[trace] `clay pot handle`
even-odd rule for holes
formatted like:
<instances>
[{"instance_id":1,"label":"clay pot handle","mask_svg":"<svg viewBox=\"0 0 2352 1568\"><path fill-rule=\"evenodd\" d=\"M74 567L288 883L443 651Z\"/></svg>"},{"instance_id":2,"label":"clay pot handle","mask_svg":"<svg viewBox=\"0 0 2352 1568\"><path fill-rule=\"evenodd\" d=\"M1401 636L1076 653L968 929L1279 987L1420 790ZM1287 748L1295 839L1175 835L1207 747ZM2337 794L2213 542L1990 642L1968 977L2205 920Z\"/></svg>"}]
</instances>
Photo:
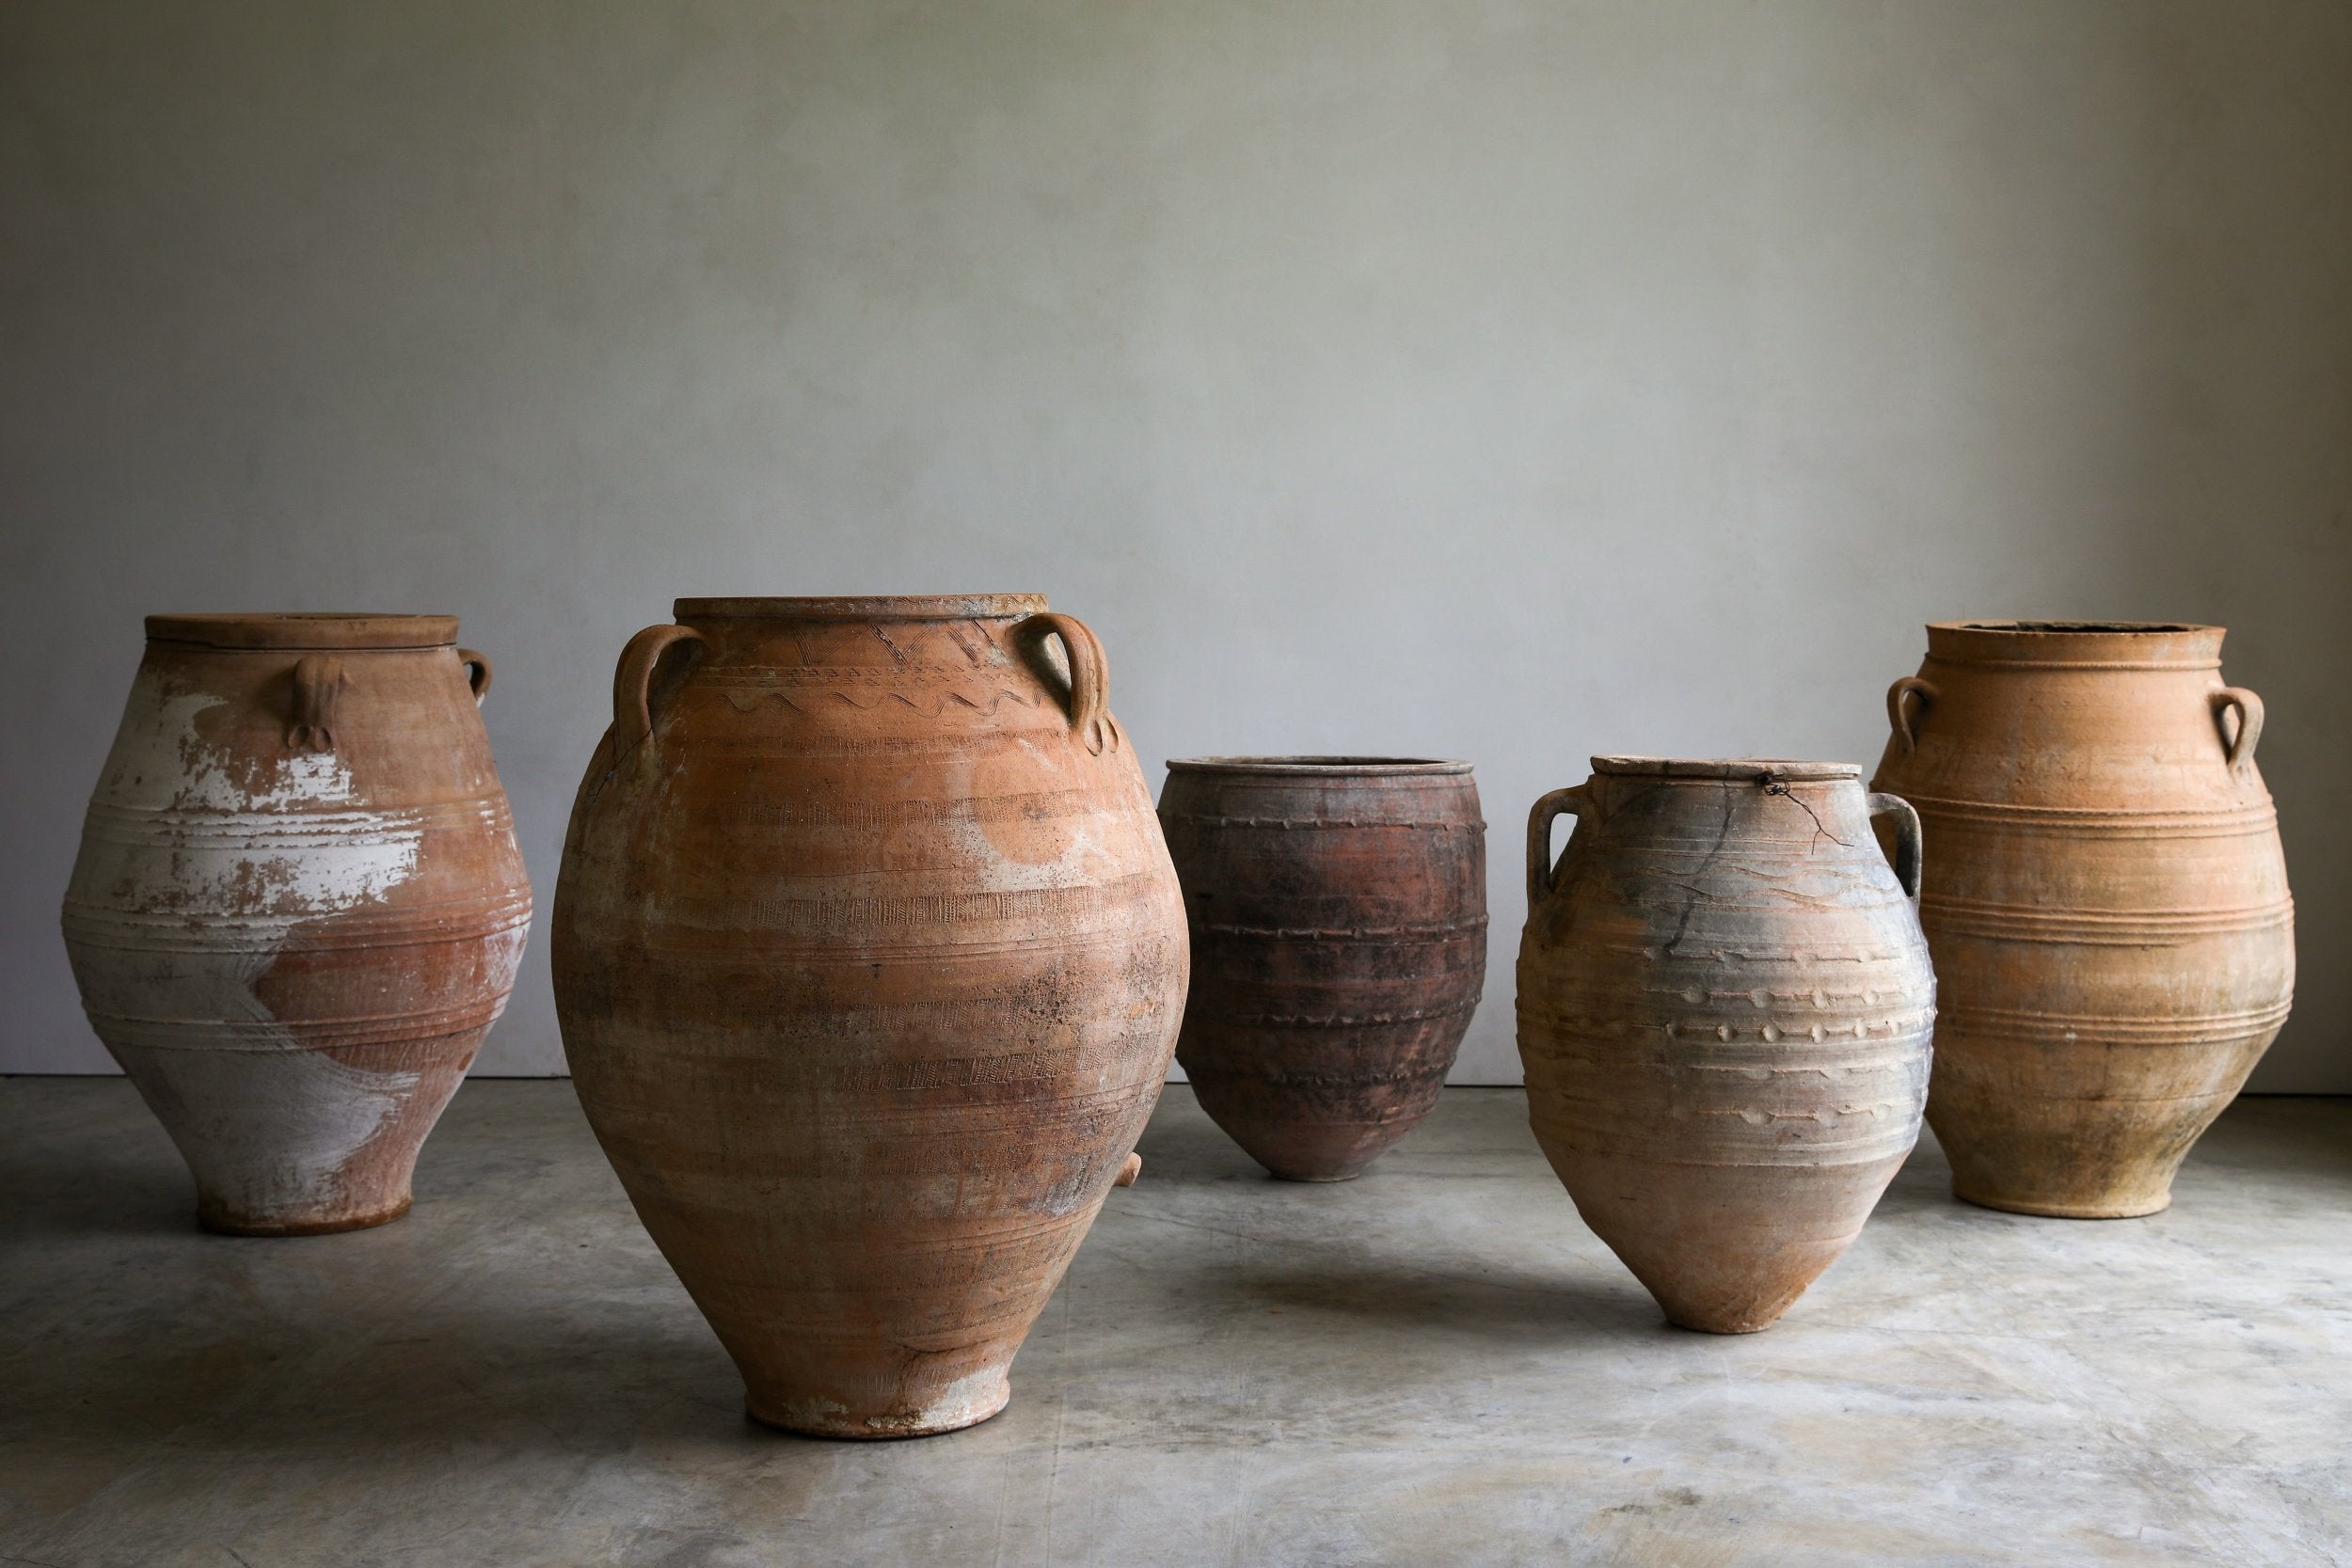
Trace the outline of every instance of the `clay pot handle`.
<instances>
[{"instance_id":1,"label":"clay pot handle","mask_svg":"<svg viewBox=\"0 0 2352 1568\"><path fill-rule=\"evenodd\" d=\"M350 684L340 658L322 654L308 654L295 662L292 673L292 712L284 741L289 749L327 753L335 749L333 727L342 692Z\"/></svg>"},{"instance_id":2,"label":"clay pot handle","mask_svg":"<svg viewBox=\"0 0 2352 1568\"><path fill-rule=\"evenodd\" d=\"M1915 906L1921 896L1923 858L1923 830L1917 812L1907 800L1897 795L1874 792L1867 795L1867 808L1871 816L1895 816L1897 843L1894 863L1895 874L1904 893Z\"/></svg>"},{"instance_id":3,"label":"clay pot handle","mask_svg":"<svg viewBox=\"0 0 2352 1568\"><path fill-rule=\"evenodd\" d=\"M2222 712L2234 708L2238 716L2238 730L2233 741L2224 733L2227 765L2233 769L2252 758L2263 729L2265 711L2262 700L2250 689L2240 688L2224 688L2212 693L2210 699L2217 727Z\"/></svg>"},{"instance_id":4,"label":"clay pot handle","mask_svg":"<svg viewBox=\"0 0 2352 1568\"><path fill-rule=\"evenodd\" d=\"M1140 1154L1130 1151L1114 1180L1114 1185L1120 1187L1132 1187L1139 1177L1143 1163Z\"/></svg>"},{"instance_id":5,"label":"clay pot handle","mask_svg":"<svg viewBox=\"0 0 2352 1568\"><path fill-rule=\"evenodd\" d=\"M1031 647L1049 635L1060 638L1070 669L1070 690L1067 704L1072 733L1079 737L1092 755L1120 747L1120 729L1107 709L1107 657L1099 640L1084 623L1069 615L1044 611L1025 618L1012 629L1017 644Z\"/></svg>"},{"instance_id":6,"label":"clay pot handle","mask_svg":"<svg viewBox=\"0 0 2352 1568\"><path fill-rule=\"evenodd\" d=\"M492 668L486 657L475 650L459 648L457 654L462 665L467 669L472 696L479 707L492 685Z\"/></svg>"},{"instance_id":7,"label":"clay pot handle","mask_svg":"<svg viewBox=\"0 0 2352 1568\"><path fill-rule=\"evenodd\" d=\"M1940 691L1933 684L1919 676L1908 675L1895 681L1887 692L1886 703L1891 730L1901 739L1906 754L1916 750L1916 740L1914 717L1908 708L1908 700L1915 695L1918 696L1921 714L1940 698Z\"/></svg>"},{"instance_id":8,"label":"clay pot handle","mask_svg":"<svg viewBox=\"0 0 2352 1568\"><path fill-rule=\"evenodd\" d=\"M657 625L643 629L628 641L620 657L614 676L612 735L616 760L649 743L653 728L650 685L661 657L672 646L684 641L702 642L702 634L689 627L675 625Z\"/></svg>"},{"instance_id":9,"label":"clay pot handle","mask_svg":"<svg viewBox=\"0 0 2352 1568\"><path fill-rule=\"evenodd\" d=\"M1585 785L1552 790L1539 799L1531 811L1528 831L1527 854L1528 898L1531 911L1554 891L1556 866L1550 852L1550 830L1557 817L1565 812L1572 812L1581 820L1589 818L1594 804Z\"/></svg>"}]
</instances>

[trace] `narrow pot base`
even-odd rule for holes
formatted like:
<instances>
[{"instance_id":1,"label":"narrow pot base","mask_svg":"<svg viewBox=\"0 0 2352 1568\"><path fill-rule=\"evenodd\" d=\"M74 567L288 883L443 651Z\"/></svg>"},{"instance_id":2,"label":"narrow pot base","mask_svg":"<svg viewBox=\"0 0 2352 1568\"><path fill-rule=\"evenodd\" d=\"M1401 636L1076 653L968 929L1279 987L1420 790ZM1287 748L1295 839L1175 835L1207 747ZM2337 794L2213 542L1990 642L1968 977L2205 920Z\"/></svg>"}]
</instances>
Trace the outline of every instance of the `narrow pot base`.
<instances>
[{"instance_id":1,"label":"narrow pot base","mask_svg":"<svg viewBox=\"0 0 2352 1568\"><path fill-rule=\"evenodd\" d=\"M323 1220L245 1221L227 1217L199 1205L198 1220L200 1228L220 1235L262 1238L280 1238L332 1234L377 1227L397 1220L410 1212L412 1196L405 1194L394 1206L370 1213Z\"/></svg>"},{"instance_id":2,"label":"narrow pot base","mask_svg":"<svg viewBox=\"0 0 2352 1568\"><path fill-rule=\"evenodd\" d=\"M1952 1196L1963 1201L1990 1210L2032 1216L2085 1220L2108 1220L2144 1217L2164 1212L2171 1205L2171 1195L2168 1192L2153 1204L2118 1206L2045 1203L1977 1195L1961 1189L1956 1183Z\"/></svg>"},{"instance_id":3,"label":"narrow pot base","mask_svg":"<svg viewBox=\"0 0 2352 1568\"><path fill-rule=\"evenodd\" d=\"M791 1415L762 1410L753 1396L746 1394L745 1414L750 1420L765 1427L811 1437L865 1441L886 1441L943 1434L978 1425L1002 1412L1009 1402L1009 1383L1000 1381L993 1398L946 1412L898 1418L877 1417L861 1421L846 1415Z\"/></svg>"}]
</instances>

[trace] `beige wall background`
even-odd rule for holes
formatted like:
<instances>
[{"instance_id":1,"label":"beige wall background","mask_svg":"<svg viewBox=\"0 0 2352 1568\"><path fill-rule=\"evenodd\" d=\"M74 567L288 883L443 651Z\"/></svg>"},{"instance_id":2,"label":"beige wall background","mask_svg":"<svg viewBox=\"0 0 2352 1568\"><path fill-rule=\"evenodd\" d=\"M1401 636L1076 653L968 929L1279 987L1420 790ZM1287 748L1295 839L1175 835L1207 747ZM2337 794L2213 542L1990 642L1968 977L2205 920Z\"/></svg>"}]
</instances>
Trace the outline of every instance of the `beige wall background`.
<instances>
[{"instance_id":1,"label":"beige wall background","mask_svg":"<svg viewBox=\"0 0 2352 1568\"><path fill-rule=\"evenodd\" d=\"M1148 761L1204 752L1380 751L1473 758L1493 828L1494 964L1459 1077L1516 1081L1510 1004L1525 805L1599 751L1876 758L1887 681L1915 667L1930 617L2192 617L2229 625L2228 676L2268 699L2261 762L2279 799L2301 911L2302 999L2255 1087L2347 1091L2347 665L2352 582L2352 7L2315 0L1181 0L866 1L14 4L0 9L0 1069L108 1070L80 1015L55 923L80 819L152 610L348 608L454 611L499 668L486 717L543 902L620 644L681 594L1043 590L1106 641L1117 708ZM561 1071L543 946L481 1070Z\"/></svg>"}]
</instances>

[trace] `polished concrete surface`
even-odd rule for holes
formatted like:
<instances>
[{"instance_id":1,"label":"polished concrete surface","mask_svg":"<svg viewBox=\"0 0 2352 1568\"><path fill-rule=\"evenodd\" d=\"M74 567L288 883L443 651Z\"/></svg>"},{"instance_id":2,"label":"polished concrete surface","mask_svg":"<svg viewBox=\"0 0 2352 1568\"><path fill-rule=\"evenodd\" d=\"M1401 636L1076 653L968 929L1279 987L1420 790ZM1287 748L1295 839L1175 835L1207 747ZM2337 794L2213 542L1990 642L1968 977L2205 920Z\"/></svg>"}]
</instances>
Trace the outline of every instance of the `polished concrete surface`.
<instances>
[{"instance_id":1,"label":"polished concrete surface","mask_svg":"<svg viewBox=\"0 0 2352 1568\"><path fill-rule=\"evenodd\" d=\"M1854 1248L1774 1330L1736 1339L1676 1331L1583 1227L1533 1146L1516 1090L1453 1090L1425 1128L1355 1184L1311 1188L1270 1181L1171 1088L1145 1139L1142 1182L1118 1192L1014 1369L1010 1409L979 1429L915 1442L845 1446L748 1426L732 1368L635 1221L563 1082L473 1082L425 1148L414 1213L381 1230L285 1242L199 1234L187 1182L166 1138L121 1081L8 1079L0 1094L0 1563L271 1568L557 1564L2319 1564L2352 1558L2352 1101L2245 1101L2200 1146L2163 1216L2105 1224L2022 1219L1951 1202L1941 1158L1924 1145Z\"/></svg>"}]
</instances>

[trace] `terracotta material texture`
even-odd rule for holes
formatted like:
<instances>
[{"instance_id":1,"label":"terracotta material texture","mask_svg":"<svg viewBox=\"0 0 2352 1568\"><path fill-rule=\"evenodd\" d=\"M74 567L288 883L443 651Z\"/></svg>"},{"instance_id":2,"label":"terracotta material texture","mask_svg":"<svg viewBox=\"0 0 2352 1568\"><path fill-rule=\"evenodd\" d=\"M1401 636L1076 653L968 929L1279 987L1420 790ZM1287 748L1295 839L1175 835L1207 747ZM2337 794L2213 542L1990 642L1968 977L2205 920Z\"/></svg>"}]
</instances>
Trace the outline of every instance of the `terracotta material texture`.
<instances>
[{"instance_id":1,"label":"terracotta material texture","mask_svg":"<svg viewBox=\"0 0 2352 1568\"><path fill-rule=\"evenodd\" d=\"M1416 1127L1438 1099L1481 995L1486 954L1484 824L1469 763L1369 757L1263 757L1172 760L1159 811L1184 895L1193 951L1192 988L1176 1053L1206 1112L1276 1177L1307 1181L1348 1180Z\"/></svg>"},{"instance_id":2,"label":"terracotta material texture","mask_svg":"<svg viewBox=\"0 0 2352 1568\"><path fill-rule=\"evenodd\" d=\"M490 680L487 661L454 645L454 618L398 615L194 615L149 617L147 650L89 807L62 923L90 1022L170 1133L195 1174L200 1222L216 1230L269 1236L337 1231L381 1224L406 1212L417 1152L508 999L530 924L532 898L477 705Z\"/></svg>"},{"instance_id":3,"label":"terracotta material texture","mask_svg":"<svg viewBox=\"0 0 2352 1568\"><path fill-rule=\"evenodd\" d=\"M757 1420L828 1436L896 1438L983 1421L1009 1399L1008 1368L1128 1159L1167 1074L1184 1006L1188 957L1181 897L1139 765L1106 705L1107 660L1091 631L1029 594L968 597L680 600L677 624L640 632L619 661L614 720L588 768L571 820L554 912L554 974L566 1051L586 1113L644 1224L739 1367Z\"/></svg>"},{"instance_id":4,"label":"terracotta material texture","mask_svg":"<svg viewBox=\"0 0 2352 1568\"><path fill-rule=\"evenodd\" d=\"M1888 692L1892 735L1875 782L1914 800L1934 848L1921 912L1946 999L1928 1117L1953 1164L1955 1194L1977 1204L2026 1213L2089 1218L2147 1215L2168 1206L2173 1175L2194 1141L2235 1095L2290 1012L2295 969L2291 902L2274 808L2253 762L2264 719L2260 698L2219 678L2222 628L2182 625L1949 623L1930 626L1927 661Z\"/></svg>"},{"instance_id":5,"label":"terracotta material texture","mask_svg":"<svg viewBox=\"0 0 2352 1568\"><path fill-rule=\"evenodd\" d=\"M1683 1327L1739 1334L1768 1327L1846 1250L1916 1141L1929 1076L1936 986L1915 909L1921 848L1917 820L1899 799L1864 793L1856 766L1831 763L1595 757L1589 783L1542 797L1530 817L1528 917L1518 964L1518 1037L1535 1136L1587 1223ZM1891 816L1900 833L1894 868L1870 835L1873 816ZM1549 854L1552 823L1570 812L1577 824L1555 868Z\"/></svg>"}]
</instances>

